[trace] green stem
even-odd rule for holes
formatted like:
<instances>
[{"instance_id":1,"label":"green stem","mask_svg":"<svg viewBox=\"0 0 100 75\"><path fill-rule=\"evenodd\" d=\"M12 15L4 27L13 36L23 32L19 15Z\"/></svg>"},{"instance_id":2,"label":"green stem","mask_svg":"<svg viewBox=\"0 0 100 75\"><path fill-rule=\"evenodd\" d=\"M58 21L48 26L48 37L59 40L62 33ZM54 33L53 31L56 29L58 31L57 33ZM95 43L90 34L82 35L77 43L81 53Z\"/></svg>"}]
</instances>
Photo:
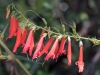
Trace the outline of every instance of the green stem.
<instances>
[{"instance_id":1,"label":"green stem","mask_svg":"<svg viewBox=\"0 0 100 75\"><path fill-rule=\"evenodd\" d=\"M82 39L91 41L94 45L100 45L100 40L96 39L95 37L93 38L82 37L77 34L79 33L75 33L71 35L68 34L70 33L64 34L66 33L63 34L52 31L47 28L44 28L33 23L28 20L27 21L27 17L26 19L25 16L18 10L16 8L14 4L11 4L16 11L17 12L21 15L22 15L22 16L26 21L27 22L33 25L34 26L36 26L36 28L39 28L51 33L56 35L69 36L72 38L73 38L77 41L82 40ZM40 18L41 18L41 17L40 16ZM73 28L72 27L72 29L73 29ZM76 30L75 29L75 31L76 31Z\"/></svg>"},{"instance_id":2,"label":"green stem","mask_svg":"<svg viewBox=\"0 0 100 75\"><path fill-rule=\"evenodd\" d=\"M18 63L27 74L28 75L32 75L24 66L19 59L17 59L7 46L0 40L0 44L5 50L8 54L12 56L14 60Z\"/></svg>"},{"instance_id":3,"label":"green stem","mask_svg":"<svg viewBox=\"0 0 100 75\"><path fill-rule=\"evenodd\" d=\"M27 21L27 17L26 19L25 16L18 10L16 8L14 4L11 4L18 13L22 15L25 20L38 28L42 29L48 32L50 32L57 35L61 35L64 36L66 34L63 34L55 32L52 31L47 29L48 28L44 28L35 24L34 24L28 20ZM82 37L80 36L80 39L83 39L88 40L88 38ZM73 38L76 37L74 36L69 36ZM75 38L79 38L79 37L76 36L77 37ZM39 15L38 16L41 18ZM67 34L66 36L68 36Z\"/></svg>"}]
</instances>

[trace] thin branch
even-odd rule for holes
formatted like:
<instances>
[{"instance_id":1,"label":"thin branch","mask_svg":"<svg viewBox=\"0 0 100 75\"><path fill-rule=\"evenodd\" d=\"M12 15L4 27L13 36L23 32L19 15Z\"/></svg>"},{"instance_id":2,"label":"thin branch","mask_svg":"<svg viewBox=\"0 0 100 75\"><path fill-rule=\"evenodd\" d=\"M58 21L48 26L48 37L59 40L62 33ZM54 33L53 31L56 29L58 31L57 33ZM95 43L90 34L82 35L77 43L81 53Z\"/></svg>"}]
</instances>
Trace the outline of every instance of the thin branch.
<instances>
[{"instance_id":1,"label":"thin branch","mask_svg":"<svg viewBox=\"0 0 100 75\"><path fill-rule=\"evenodd\" d=\"M13 4L12 5L19 14L23 16L23 17L26 21L26 22L31 24L32 25L38 27L36 28L42 29L53 34L57 35L68 36L68 35L59 33L49 30L47 29L49 28L44 28L35 24L31 22L26 18L25 17L21 12L17 10ZM69 35L69 36L73 38L77 37L75 38L79 38L79 36L75 36L71 35L73 36ZM80 36L81 39L87 39L88 41L88 38L82 37Z\"/></svg>"},{"instance_id":2,"label":"thin branch","mask_svg":"<svg viewBox=\"0 0 100 75\"><path fill-rule=\"evenodd\" d=\"M28 75L32 75L24 66L19 59L17 59L14 55L4 43L0 40L0 44L5 50L8 54L12 56L12 57L22 68L27 74Z\"/></svg>"}]
</instances>

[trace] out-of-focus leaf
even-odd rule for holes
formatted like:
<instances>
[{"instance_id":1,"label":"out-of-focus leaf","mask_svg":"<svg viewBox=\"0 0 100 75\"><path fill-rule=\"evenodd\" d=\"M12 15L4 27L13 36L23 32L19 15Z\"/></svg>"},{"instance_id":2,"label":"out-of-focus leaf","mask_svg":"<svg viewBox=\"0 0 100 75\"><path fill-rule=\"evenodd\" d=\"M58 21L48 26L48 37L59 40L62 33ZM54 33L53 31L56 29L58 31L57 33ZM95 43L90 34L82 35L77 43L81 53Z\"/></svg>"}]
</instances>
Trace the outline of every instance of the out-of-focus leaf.
<instances>
[{"instance_id":1,"label":"out-of-focus leaf","mask_svg":"<svg viewBox=\"0 0 100 75\"><path fill-rule=\"evenodd\" d=\"M42 17L42 20L47 27L47 22L44 17L43 19Z\"/></svg>"},{"instance_id":2,"label":"out-of-focus leaf","mask_svg":"<svg viewBox=\"0 0 100 75\"><path fill-rule=\"evenodd\" d=\"M62 29L64 33L65 31L65 25L62 24Z\"/></svg>"}]
</instances>

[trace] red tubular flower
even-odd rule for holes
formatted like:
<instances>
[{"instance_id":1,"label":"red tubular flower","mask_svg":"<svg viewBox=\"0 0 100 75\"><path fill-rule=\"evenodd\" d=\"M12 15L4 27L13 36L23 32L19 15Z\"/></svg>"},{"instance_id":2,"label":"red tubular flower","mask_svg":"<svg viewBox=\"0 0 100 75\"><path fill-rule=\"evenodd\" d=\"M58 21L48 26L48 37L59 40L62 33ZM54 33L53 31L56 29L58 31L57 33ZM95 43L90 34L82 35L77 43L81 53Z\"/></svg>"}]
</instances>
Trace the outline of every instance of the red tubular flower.
<instances>
[{"instance_id":1,"label":"red tubular flower","mask_svg":"<svg viewBox=\"0 0 100 75\"><path fill-rule=\"evenodd\" d=\"M10 13L10 9L7 9L6 12L6 19L8 19Z\"/></svg>"},{"instance_id":2,"label":"red tubular flower","mask_svg":"<svg viewBox=\"0 0 100 75\"><path fill-rule=\"evenodd\" d=\"M57 43L55 51L54 50L55 57L51 57L51 59L55 59L59 49L58 50L59 46L58 48L58 43ZM58 40L58 42L59 42L59 41Z\"/></svg>"},{"instance_id":3,"label":"red tubular flower","mask_svg":"<svg viewBox=\"0 0 100 75\"><path fill-rule=\"evenodd\" d=\"M18 24L18 21L12 14L10 22L10 27L9 32L12 33L12 36L16 36Z\"/></svg>"},{"instance_id":4,"label":"red tubular flower","mask_svg":"<svg viewBox=\"0 0 100 75\"><path fill-rule=\"evenodd\" d=\"M21 43L20 44L21 38L21 30L19 26L18 28L16 41L14 48L12 52L16 52L17 48L19 47Z\"/></svg>"},{"instance_id":5,"label":"red tubular flower","mask_svg":"<svg viewBox=\"0 0 100 75\"><path fill-rule=\"evenodd\" d=\"M63 37L61 41L60 47L58 52L56 56L57 59L58 57L58 56L62 54L66 54L66 50L65 52L64 47L66 40L67 39Z\"/></svg>"},{"instance_id":6,"label":"red tubular flower","mask_svg":"<svg viewBox=\"0 0 100 75\"><path fill-rule=\"evenodd\" d=\"M30 47L31 43L32 41L33 43L33 39L31 38L35 37L33 35L33 29L31 29L29 33L28 37L26 41L26 43L23 49L22 53L26 53Z\"/></svg>"},{"instance_id":7,"label":"red tubular flower","mask_svg":"<svg viewBox=\"0 0 100 75\"><path fill-rule=\"evenodd\" d=\"M27 35L28 29L29 28L25 28L22 34L21 41L22 47L24 47L25 43L24 42Z\"/></svg>"},{"instance_id":8,"label":"red tubular flower","mask_svg":"<svg viewBox=\"0 0 100 75\"><path fill-rule=\"evenodd\" d=\"M48 42L45 46L43 50L40 52L38 57L39 57L44 54L47 54L48 53L48 49L49 49L54 39L55 38L50 38Z\"/></svg>"},{"instance_id":9,"label":"red tubular flower","mask_svg":"<svg viewBox=\"0 0 100 75\"><path fill-rule=\"evenodd\" d=\"M36 49L33 56L32 59L38 58L37 57L39 57L39 53L40 53L41 49L43 47L43 42L46 35L43 35L44 33L43 31L42 34L40 36L39 42L37 43ZM44 31L44 30L43 30Z\"/></svg>"},{"instance_id":10,"label":"red tubular flower","mask_svg":"<svg viewBox=\"0 0 100 75\"><path fill-rule=\"evenodd\" d=\"M71 40L69 36L68 37L68 52L67 56L68 62L68 66L72 65L71 64L72 55L71 50Z\"/></svg>"},{"instance_id":11,"label":"red tubular flower","mask_svg":"<svg viewBox=\"0 0 100 75\"><path fill-rule=\"evenodd\" d=\"M79 71L79 72L83 72L84 68L83 55L83 44L81 40L79 44L80 45L80 49L79 60L74 64L78 65Z\"/></svg>"},{"instance_id":12,"label":"red tubular flower","mask_svg":"<svg viewBox=\"0 0 100 75\"><path fill-rule=\"evenodd\" d=\"M18 22L16 18L12 15L10 18L10 23L9 34L7 38L5 39L12 38L14 36L16 36L18 26Z\"/></svg>"},{"instance_id":13,"label":"red tubular flower","mask_svg":"<svg viewBox=\"0 0 100 75\"><path fill-rule=\"evenodd\" d=\"M56 46L57 48L58 42L61 37L58 37L54 43L50 51L47 55L44 60L46 61L47 60L50 58L53 59L55 58L55 53L57 49Z\"/></svg>"},{"instance_id":14,"label":"red tubular flower","mask_svg":"<svg viewBox=\"0 0 100 75\"><path fill-rule=\"evenodd\" d=\"M33 35L34 37L34 33L31 38L31 41L29 49L29 55L32 56L32 52L34 47L34 39Z\"/></svg>"}]
</instances>

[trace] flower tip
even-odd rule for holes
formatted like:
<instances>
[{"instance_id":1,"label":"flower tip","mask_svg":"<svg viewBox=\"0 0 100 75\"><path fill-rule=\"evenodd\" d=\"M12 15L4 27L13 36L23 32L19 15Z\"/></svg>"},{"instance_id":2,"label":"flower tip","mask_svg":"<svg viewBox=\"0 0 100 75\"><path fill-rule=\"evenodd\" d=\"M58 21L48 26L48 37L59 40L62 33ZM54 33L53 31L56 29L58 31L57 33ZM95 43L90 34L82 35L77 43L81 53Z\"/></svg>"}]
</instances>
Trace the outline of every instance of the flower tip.
<instances>
[{"instance_id":1,"label":"flower tip","mask_svg":"<svg viewBox=\"0 0 100 75\"><path fill-rule=\"evenodd\" d=\"M68 66L72 65L70 64L72 63L68 63Z\"/></svg>"},{"instance_id":2,"label":"flower tip","mask_svg":"<svg viewBox=\"0 0 100 75\"><path fill-rule=\"evenodd\" d=\"M66 50L63 50L62 52L65 56L66 54Z\"/></svg>"},{"instance_id":3,"label":"flower tip","mask_svg":"<svg viewBox=\"0 0 100 75\"><path fill-rule=\"evenodd\" d=\"M33 55L32 60L33 60L37 58L38 57L34 57Z\"/></svg>"},{"instance_id":4,"label":"flower tip","mask_svg":"<svg viewBox=\"0 0 100 75\"><path fill-rule=\"evenodd\" d=\"M68 38L68 42L71 42L71 39L69 35Z\"/></svg>"},{"instance_id":5,"label":"flower tip","mask_svg":"<svg viewBox=\"0 0 100 75\"><path fill-rule=\"evenodd\" d=\"M37 55L35 53L32 58L32 60L36 59L37 57Z\"/></svg>"},{"instance_id":6,"label":"flower tip","mask_svg":"<svg viewBox=\"0 0 100 75\"><path fill-rule=\"evenodd\" d=\"M21 53L27 53L23 51L22 51Z\"/></svg>"},{"instance_id":7,"label":"flower tip","mask_svg":"<svg viewBox=\"0 0 100 75\"><path fill-rule=\"evenodd\" d=\"M79 73L83 72L83 69L81 69L80 68Z\"/></svg>"},{"instance_id":8,"label":"flower tip","mask_svg":"<svg viewBox=\"0 0 100 75\"><path fill-rule=\"evenodd\" d=\"M12 38L12 36L10 35L5 39L7 40Z\"/></svg>"},{"instance_id":9,"label":"flower tip","mask_svg":"<svg viewBox=\"0 0 100 75\"><path fill-rule=\"evenodd\" d=\"M49 59L45 58L44 61L47 61Z\"/></svg>"},{"instance_id":10,"label":"flower tip","mask_svg":"<svg viewBox=\"0 0 100 75\"><path fill-rule=\"evenodd\" d=\"M49 58L47 55L44 59L44 61L47 61Z\"/></svg>"},{"instance_id":11,"label":"flower tip","mask_svg":"<svg viewBox=\"0 0 100 75\"><path fill-rule=\"evenodd\" d=\"M75 64L78 65L79 73L82 72L83 72L84 68L84 62L77 61Z\"/></svg>"},{"instance_id":12,"label":"flower tip","mask_svg":"<svg viewBox=\"0 0 100 75\"><path fill-rule=\"evenodd\" d=\"M39 51L38 53L38 57L42 56L43 54L43 53Z\"/></svg>"},{"instance_id":13,"label":"flower tip","mask_svg":"<svg viewBox=\"0 0 100 75\"><path fill-rule=\"evenodd\" d=\"M16 50L11 51L14 53L16 53Z\"/></svg>"},{"instance_id":14,"label":"flower tip","mask_svg":"<svg viewBox=\"0 0 100 75\"><path fill-rule=\"evenodd\" d=\"M18 47L13 47L15 48L11 51L14 53L16 52L17 48Z\"/></svg>"},{"instance_id":15,"label":"flower tip","mask_svg":"<svg viewBox=\"0 0 100 75\"><path fill-rule=\"evenodd\" d=\"M79 43L79 46L83 46L83 42L81 40Z\"/></svg>"},{"instance_id":16,"label":"flower tip","mask_svg":"<svg viewBox=\"0 0 100 75\"><path fill-rule=\"evenodd\" d=\"M7 9L6 12L6 19L8 19L10 12L11 11Z\"/></svg>"}]
</instances>

